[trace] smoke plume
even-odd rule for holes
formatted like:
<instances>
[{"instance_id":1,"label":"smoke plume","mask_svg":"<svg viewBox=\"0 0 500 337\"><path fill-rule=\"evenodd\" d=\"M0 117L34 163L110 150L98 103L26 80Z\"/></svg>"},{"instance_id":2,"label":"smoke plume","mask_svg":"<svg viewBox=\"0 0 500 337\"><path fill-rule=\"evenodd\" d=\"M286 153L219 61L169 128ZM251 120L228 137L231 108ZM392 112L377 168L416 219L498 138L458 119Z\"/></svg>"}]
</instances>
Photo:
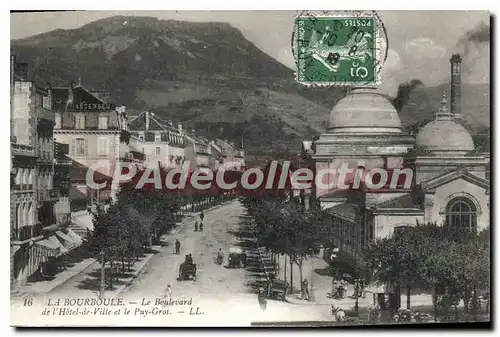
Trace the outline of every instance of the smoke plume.
<instances>
[{"instance_id":1,"label":"smoke plume","mask_svg":"<svg viewBox=\"0 0 500 337\"><path fill-rule=\"evenodd\" d=\"M469 31L463 36L459 42L460 43L470 43L468 42L478 43L489 42L490 40L490 27L483 20L477 27Z\"/></svg>"},{"instance_id":2,"label":"smoke plume","mask_svg":"<svg viewBox=\"0 0 500 337\"><path fill-rule=\"evenodd\" d=\"M490 39L490 26L483 21L473 29L465 33L459 40L457 44L457 50L462 54L463 62L462 71L466 76L474 72L479 61L479 54L484 54L479 51L489 47Z\"/></svg>"},{"instance_id":3,"label":"smoke plume","mask_svg":"<svg viewBox=\"0 0 500 337\"><path fill-rule=\"evenodd\" d=\"M411 92L417 87L421 85L423 85L422 81L418 79L414 79L410 81L399 85L396 98L392 102L398 112L400 112L409 100Z\"/></svg>"}]
</instances>

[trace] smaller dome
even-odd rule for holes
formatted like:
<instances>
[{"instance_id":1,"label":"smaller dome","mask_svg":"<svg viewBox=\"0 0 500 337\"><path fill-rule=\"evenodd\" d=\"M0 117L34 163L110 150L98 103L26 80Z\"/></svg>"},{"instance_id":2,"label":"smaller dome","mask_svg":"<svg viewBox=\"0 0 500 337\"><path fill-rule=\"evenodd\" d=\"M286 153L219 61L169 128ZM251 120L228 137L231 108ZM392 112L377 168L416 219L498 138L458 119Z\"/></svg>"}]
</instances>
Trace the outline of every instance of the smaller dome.
<instances>
[{"instance_id":1,"label":"smaller dome","mask_svg":"<svg viewBox=\"0 0 500 337\"><path fill-rule=\"evenodd\" d=\"M474 143L471 135L464 127L454 120L436 120L424 126L417 135L416 140L416 145L433 152L462 152L466 153L475 149Z\"/></svg>"},{"instance_id":2,"label":"smaller dome","mask_svg":"<svg viewBox=\"0 0 500 337\"><path fill-rule=\"evenodd\" d=\"M454 119L454 115L448 112L447 107L446 92L443 92L440 110L435 115L435 120L429 123L422 128L417 135L416 140L416 145L425 149L441 155L463 155L475 149L474 142L471 135L464 126L460 124Z\"/></svg>"},{"instance_id":3,"label":"smaller dome","mask_svg":"<svg viewBox=\"0 0 500 337\"><path fill-rule=\"evenodd\" d=\"M336 104L330 114L329 129L335 133L361 133L365 132L370 133L401 133L401 123L398 113L386 96L380 93L374 88L357 88L352 90Z\"/></svg>"}]
</instances>

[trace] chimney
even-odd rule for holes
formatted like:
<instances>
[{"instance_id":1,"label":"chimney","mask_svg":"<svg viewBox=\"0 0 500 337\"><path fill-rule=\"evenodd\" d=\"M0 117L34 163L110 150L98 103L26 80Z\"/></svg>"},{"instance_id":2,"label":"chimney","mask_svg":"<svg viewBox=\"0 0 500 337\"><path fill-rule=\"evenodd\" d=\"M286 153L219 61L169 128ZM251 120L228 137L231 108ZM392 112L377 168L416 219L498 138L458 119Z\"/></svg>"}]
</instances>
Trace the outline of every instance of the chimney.
<instances>
[{"instance_id":1,"label":"chimney","mask_svg":"<svg viewBox=\"0 0 500 337\"><path fill-rule=\"evenodd\" d=\"M178 130L180 134L181 132L181 135L183 131L182 126L182 125L179 121L178 126Z\"/></svg>"},{"instance_id":2,"label":"chimney","mask_svg":"<svg viewBox=\"0 0 500 337\"><path fill-rule=\"evenodd\" d=\"M461 114L461 65L462 59L460 54L453 54L450 59L451 69L451 74L450 107L450 112L455 116L460 118Z\"/></svg>"},{"instance_id":3,"label":"chimney","mask_svg":"<svg viewBox=\"0 0 500 337\"><path fill-rule=\"evenodd\" d=\"M149 130L150 122L150 115L149 111L146 111L145 114L145 129L148 130Z\"/></svg>"}]
</instances>

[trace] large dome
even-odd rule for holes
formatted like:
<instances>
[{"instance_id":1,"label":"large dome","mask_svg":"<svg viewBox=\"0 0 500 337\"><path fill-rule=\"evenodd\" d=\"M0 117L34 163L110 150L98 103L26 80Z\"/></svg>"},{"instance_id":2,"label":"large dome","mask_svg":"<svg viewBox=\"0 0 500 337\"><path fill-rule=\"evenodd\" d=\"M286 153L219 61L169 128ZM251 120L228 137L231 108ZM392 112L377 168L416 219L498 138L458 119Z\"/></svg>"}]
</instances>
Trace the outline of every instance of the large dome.
<instances>
[{"instance_id":1,"label":"large dome","mask_svg":"<svg viewBox=\"0 0 500 337\"><path fill-rule=\"evenodd\" d=\"M474 150L474 143L471 135L464 127L454 120L440 120L438 119L424 126L419 132L416 138L416 145L433 152L449 152L458 154L461 153L465 153Z\"/></svg>"},{"instance_id":2,"label":"large dome","mask_svg":"<svg viewBox=\"0 0 500 337\"><path fill-rule=\"evenodd\" d=\"M398 113L390 101L382 94L373 88L361 88L359 89L354 89L336 104L330 114L329 127L330 132L337 133L401 133L401 123Z\"/></svg>"}]
</instances>

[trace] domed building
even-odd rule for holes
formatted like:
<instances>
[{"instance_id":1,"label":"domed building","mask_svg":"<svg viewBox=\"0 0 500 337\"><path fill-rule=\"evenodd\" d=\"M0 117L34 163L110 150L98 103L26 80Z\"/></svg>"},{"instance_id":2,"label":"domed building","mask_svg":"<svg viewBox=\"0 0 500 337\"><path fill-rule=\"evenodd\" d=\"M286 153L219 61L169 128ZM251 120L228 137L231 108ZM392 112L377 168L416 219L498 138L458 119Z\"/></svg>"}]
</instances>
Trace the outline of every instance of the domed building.
<instances>
[{"instance_id":1,"label":"domed building","mask_svg":"<svg viewBox=\"0 0 500 337\"><path fill-rule=\"evenodd\" d=\"M489 158L476 152L473 138L467 129L459 123L456 114L448 111L447 106L446 94L443 93L440 110L435 113L434 119L420 130L416 138L416 153L415 160L416 182L423 196L424 221L463 227L469 230L481 230L487 227L490 221L489 212L489 182L486 178L486 168L489 163Z\"/></svg>"},{"instance_id":2,"label":"domed building","mask_svg":"<svg viewBox=\"0 0 500 337\"><path fill-rule=\"evenodd\" d=\"M489 184L485 172L490 159L476 152L472 136L460 121L460 68L456 57L452 57L451 112L448 111L445 92L441 104L441 108L434 113L434 119L420 130L416 136L406 134L402 128L399 115L389 98L372 88L356 88L351 90L334 107L330 113L328 130L313 142L303 142L304 161L314 173L314 182L310 191L303 191L306 207L319 206L331 215L331 235L326 240L326 245L338 247L356 260L365 246L372 240L389 236L396 231L421 223L431 222L440 225L460 226L472 230L480 230L489 226Z\"/></svg>"},{"instance_id":3,"label":"domed building","mask_svg":"<svg viewBox=\"0 0 500 337\"><path fill-rule=\"evenodd\" d=\"M448 112L446 104L446 94L444 92L440 111L435 114L435 119L431 122L423 127L419 132L416 139L416 146L429 151L438 156L462 156L475 149L473 140L471 135L466 128L456 121L453 114Z\"/></svg>"}]
</instances>

